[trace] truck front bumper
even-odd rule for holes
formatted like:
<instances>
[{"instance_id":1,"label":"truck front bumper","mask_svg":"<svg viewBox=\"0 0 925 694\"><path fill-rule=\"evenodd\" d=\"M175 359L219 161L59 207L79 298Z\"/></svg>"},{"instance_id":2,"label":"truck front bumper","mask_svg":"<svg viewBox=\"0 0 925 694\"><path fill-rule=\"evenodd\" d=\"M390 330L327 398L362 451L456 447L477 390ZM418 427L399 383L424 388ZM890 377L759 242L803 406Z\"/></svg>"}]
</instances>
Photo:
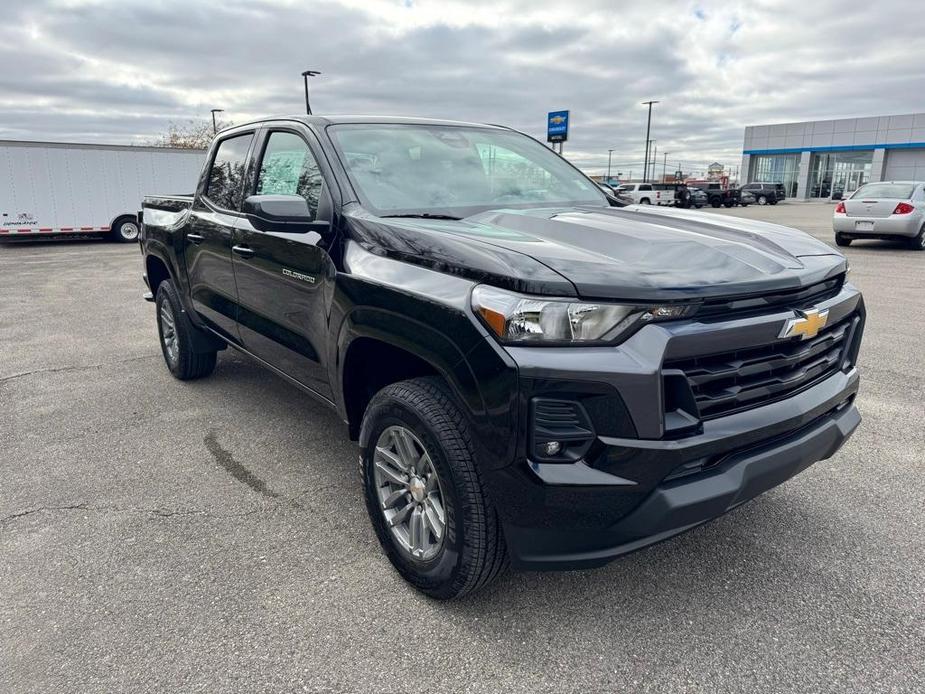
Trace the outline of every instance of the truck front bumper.
<instances>
[{"instance_id":1,"label":"truck front bumper","mask_svg":"<svg viewBox=\"0 0 925 694\"><path fill-rule=\"evenodd\" d=\"M616 348L507 348L518 368L522 400L520 457L503 468L485 471L487 486L503 526L512 564L520 569L567 569L599 566L620 555L667 538L712 519L791 478L815 462L833 456L857 427L861 417L854 403L860 380L855 362L864 324L863 301L855 289L847 284L838 294L815 304L828 312L833 340L842 339L837 368L782 397L720 414L689 416L669 393L676 380L678 358L737 349L745 360L755 345L780 343L779 333L793 311L789 309L762 315L648 326ZM564 452L575 451L571 458L545 455L545 435L564 421L579 438L561 441ZM582 403L570 410L568 402ZM839 334L837 326L850 326Z\"/></svg>"},{"instance_id":2,"label":"truck front bumper","mask_svg":"<svg viewBox=\"0 0 925 694\"><path fill-rule=\"evenodd\" d=\"M856 372L849 378L854 382L834 398L824 400L812 407L810 393L795 398L804 402L790 405L809 408L788 423L797 427L787 436L774 436L741 449L741 436L730 431L728 436L718 437L709 432L685 442L647 442L641 453L654 464L683 467L685 462L704 461L708 464L691 474L659 483L630 512L613 521L613 511L638 495L636 488L616 480L612 485L603 484L602 478L581 486L545 486L545 519L535 514L531 525L523 525L510 516L504 527L513 566L520 569L535 570L593 568L604 564L618 556L664 540L713 519L793 477L817 461L831 457L853 433L862 419L853 401L858 379ZM624 441L607 441L626 458L628 452ZM573 473L577 482L587 473L576 465ZM559 467L557 480L564 481L566 471ZM568 504L584 513L567 512ZM538 475L550 472L539 469Z\"/></svg>"}]
</instances>

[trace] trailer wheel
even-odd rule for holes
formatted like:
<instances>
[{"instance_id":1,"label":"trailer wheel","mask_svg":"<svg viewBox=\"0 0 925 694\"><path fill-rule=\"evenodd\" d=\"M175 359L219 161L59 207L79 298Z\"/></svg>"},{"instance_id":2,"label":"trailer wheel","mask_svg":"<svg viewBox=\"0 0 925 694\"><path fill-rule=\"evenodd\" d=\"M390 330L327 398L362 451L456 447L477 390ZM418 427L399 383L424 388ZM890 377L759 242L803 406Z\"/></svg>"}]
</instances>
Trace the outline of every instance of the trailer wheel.
<instances>
[{"instance_id":1,"label":"trailer wheel","mask_svg":"<svg viewBox=\"0 0 925 694\"><path fill-rule=\"evenodd\" d=\"M128 243L137 241L140 230L137 220L133 217L129 216L124 216L119 218L111 225L110 232L110 238L115 241Z\"/></svg>"}]
</instances>

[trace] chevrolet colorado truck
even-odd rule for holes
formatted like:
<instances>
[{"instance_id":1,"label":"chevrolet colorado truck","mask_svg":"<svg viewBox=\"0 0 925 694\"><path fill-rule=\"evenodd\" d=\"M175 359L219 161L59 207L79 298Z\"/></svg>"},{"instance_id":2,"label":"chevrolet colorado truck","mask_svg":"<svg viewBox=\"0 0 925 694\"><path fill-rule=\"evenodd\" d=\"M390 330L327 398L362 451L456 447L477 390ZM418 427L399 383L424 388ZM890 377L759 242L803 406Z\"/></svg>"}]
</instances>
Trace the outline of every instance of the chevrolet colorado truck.
<instances>
[{"instance_id":1,"label":"chevrolet colorado truck","mask_svg":"<svg viewBox=\"0 0 925 694\"><path fill-rule=\"evenodd\" d=\"M223 130L215 137L192 197L146 197L140 215L145 274L167 368L179 380L208 376L224 348L237 349L338 412L359 448L364 492L372 525L387 558L404 578L427 595L448 600L484 586L509 565L521 569L591 568L711 520L834 454L859 425L857 357L866 315L861 294L847 280L847 260L833 248L799 231L766 223L652 206L628 205L606 194L572 165L534 139L505 127L417 119L307 116L268 119Z\"/></svg>"}]
</instances>

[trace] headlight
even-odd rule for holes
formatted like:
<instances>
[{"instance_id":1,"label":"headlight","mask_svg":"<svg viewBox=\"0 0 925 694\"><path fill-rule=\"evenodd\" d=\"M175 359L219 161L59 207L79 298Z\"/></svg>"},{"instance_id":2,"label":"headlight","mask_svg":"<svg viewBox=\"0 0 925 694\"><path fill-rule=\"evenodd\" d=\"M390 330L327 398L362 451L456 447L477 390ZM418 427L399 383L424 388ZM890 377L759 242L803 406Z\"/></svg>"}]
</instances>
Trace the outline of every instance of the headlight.
<instances>
[{"instance_id":1,"label":"headlight","mask_svg":"<svg viewBox=\"0 0 925 694\"><path fill-rule=\"evenodd\" d=\"M690 315L694 307L690 305L662 306L648 306L595 302L582 302L571 299L548 298L523 295L480 284L473 291L472 298L473 310L502 342L523 343L577 343L614 342L626 337L641 325L650 322L675 319Z\"/></svg>"}]
</instances>

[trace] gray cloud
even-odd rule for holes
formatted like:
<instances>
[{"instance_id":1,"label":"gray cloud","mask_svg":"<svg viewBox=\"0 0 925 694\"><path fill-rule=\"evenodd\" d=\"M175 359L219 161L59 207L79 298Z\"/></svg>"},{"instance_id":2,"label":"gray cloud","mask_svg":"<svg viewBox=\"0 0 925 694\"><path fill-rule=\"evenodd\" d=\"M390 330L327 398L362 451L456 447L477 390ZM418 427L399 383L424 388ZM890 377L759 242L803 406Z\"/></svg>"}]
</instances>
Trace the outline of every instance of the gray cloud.
<instances>
[{"instance_id":1,"label":"gray cloud","mask_svg":"<svg viewBox=\"0 0 925 694\"><path fill-rule=\"evenodd\" d=\"M542 138L546 110L570 108L574 124L566 155L590 171L601 171L611 147L618 170L640 169L646 121L642 100L658 98L652 130L660 152L670 151L669 167L682 160L687 170L715 160L737 163L745 124L922 110L923 77L920 48L925 21L900 0L849 8L832 0L787 7L766 0L632 5L593 1L567 4L502 0L462 2L458 0L358 0L298 2L94 2L34 0L27 4L1 0L3 25L18 28L0 47L0 137L129 142L145 141L164 129L169 121L208 117L210 107L224 108L232 120L303 110L300 71L310 66L325 73L311 85L317 112L405 114L504 123Z\"/></svg>"}]
</instances>

